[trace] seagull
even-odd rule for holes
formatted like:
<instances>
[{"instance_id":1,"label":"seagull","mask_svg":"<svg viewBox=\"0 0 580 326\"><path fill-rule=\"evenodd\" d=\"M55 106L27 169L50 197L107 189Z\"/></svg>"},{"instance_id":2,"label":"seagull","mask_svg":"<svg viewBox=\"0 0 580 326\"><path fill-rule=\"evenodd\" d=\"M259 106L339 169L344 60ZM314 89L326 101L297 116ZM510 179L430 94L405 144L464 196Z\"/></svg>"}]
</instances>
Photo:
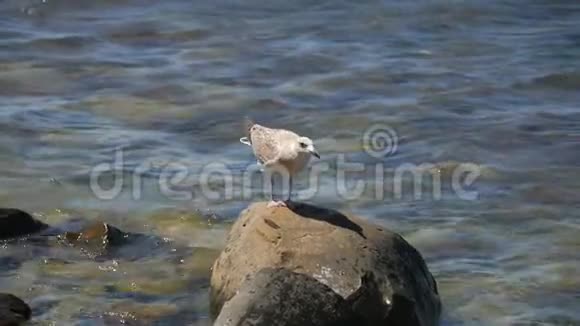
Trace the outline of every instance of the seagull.
<instances>
[{"instance_id":1,"label":"seagull","mask_svg":"<svg viewBox=\"0 0 580 326\"><path fill-rule=\"evenodd\" d=\"M274 200L272 188L271 191L271 199L267 207L287 207L291 200L293 176L305 168L312 155L319 159L320 155L316 150L310 138L301 136L289 130L269 128L255 123L247 119L246 124L246 130L247 136L240 138L240 142L251 147L258 162L268 172L272 172L276 171L288 176L289 189L288 196L286 201L278 201ZM273 183L272 174L269 173L271 187Z\"/></svg>"}]
</instances>

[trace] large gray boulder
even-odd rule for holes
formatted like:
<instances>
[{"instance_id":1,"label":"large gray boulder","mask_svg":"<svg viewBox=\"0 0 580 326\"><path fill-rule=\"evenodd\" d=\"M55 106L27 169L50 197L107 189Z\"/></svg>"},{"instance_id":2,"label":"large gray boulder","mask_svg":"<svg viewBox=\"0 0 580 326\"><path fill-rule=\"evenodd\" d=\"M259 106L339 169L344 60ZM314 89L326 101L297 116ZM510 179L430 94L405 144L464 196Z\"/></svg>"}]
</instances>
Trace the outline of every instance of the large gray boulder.
<instances>
[{"instance_id":1,"label":"large gray boulder","mask_svg":"<svg viewBox=\"0 0 580 326\"><path fill-rule=\"evenodd\" d=\"M441 306L435 281L420 254L399 235L353 216L347 216L336 211L300 203L293 203L289 208L267 207L266 203L255 203L242 213L232 228L225 248L214 264L211 279L211 310L213 318L217 317L215 325L299 325L306 326L353 325L437 325L439 318ZM301 320L298 324L292 320Z\"/></svg>"}]
</instances>

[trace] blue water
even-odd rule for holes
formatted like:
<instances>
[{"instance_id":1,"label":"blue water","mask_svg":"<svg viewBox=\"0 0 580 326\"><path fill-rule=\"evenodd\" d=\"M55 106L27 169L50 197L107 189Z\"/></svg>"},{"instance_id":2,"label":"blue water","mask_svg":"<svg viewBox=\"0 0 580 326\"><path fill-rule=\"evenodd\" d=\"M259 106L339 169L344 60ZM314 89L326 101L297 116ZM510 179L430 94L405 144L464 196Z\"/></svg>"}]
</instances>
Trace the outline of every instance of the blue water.
<instances>
[{"instance_id":1,"label":"blue water","mask_svg":"<svg viewBox=\"0 0 580 326\"><path fill-rule=\"evenodd\" d=\"M254 161L248 148L239 143L243 118L248 115L265 125L288 128L313 138L328 170L320 175L312 202L353 212L403 234L422 253L439 284L444 308L444 325L579 324L580 212L580 4L573 1L268 1L139 1L3 0L0 7L0 205L23 208L53 224L74 216L86 220L102 219L124 230L158 235L185 256L194 255L201 248L220 249L229 224L250 201L265 199L259 186L244 184L242 177ZM23 255L29 258L0 274L0 290L13 292L32 303L36 322L42 325L141 322L207 324L207 271L212 259L200 263L201 276L188 277L171 250L160 250L135 262L119 254L113 262L97 262L60 247L35 255L33 249L6 244L0 251L2 258ZM99 198L90 187L91 174L98 165L113 163L119 151L124 159L116 166L122 177L122 191L109 201ZM389 130L398 148L378 158L364 152L364 131L376 123ZM441 196L434 196L432 179L427 180L420 198L414 198L412 174L403 175L403 196L396 195L396 171L409 166L426 173L441 173ZM337 173L340 159L363 164L364 171L348 175L349 185L363 179L366 191L343 200L338 193ZM219 198L209 198L200 186L209 163L221 163L233 177L234 195L225 198L226 182L218 176L209 183ZM453 174L468 163L479 175L465 190L477 193L474 200L462 199L453 186ZM196 211L218 217L211 225L179 224L183 214ZM57 255L68 262L65 284L60 266L45 271L46 260ZM139 284L154 283L161 276L169 282L184 282L187 286L139 288ZM187 176L164 191L158 184L184 170ZM307 196L307 175L298 180L298 195ZM113 172L101 176L104 188L114 186ZM158 214L175 217L168 223L158 221ZM384 194L377 197L375 184L383 184ZM377 164L385 172L382 180L374 172ZM114 286L121 281L138 286ZM139 309L159 314L135 313Z\"/></svg>"}]
</instances>

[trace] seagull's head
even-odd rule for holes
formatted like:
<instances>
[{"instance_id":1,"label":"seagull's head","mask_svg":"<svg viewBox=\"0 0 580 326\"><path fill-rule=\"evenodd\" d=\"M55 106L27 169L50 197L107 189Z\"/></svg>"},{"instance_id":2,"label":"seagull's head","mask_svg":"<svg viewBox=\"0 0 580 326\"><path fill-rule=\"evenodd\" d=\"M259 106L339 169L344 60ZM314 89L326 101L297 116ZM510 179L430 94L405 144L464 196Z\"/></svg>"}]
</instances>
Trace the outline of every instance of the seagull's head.
<instances>
[{"instance_id":1,"label":"seagull's head","mask_svg":"<svg viewBox=\"0 0 580 326\"><path fill-rule=\"evenodd\" d=\"M309 153L310 154L318 158L320 158L319 154L316 150L311 139L307 137L300 137L298 140L298 148L299 152Z\"/></svg>"}]
</instances>

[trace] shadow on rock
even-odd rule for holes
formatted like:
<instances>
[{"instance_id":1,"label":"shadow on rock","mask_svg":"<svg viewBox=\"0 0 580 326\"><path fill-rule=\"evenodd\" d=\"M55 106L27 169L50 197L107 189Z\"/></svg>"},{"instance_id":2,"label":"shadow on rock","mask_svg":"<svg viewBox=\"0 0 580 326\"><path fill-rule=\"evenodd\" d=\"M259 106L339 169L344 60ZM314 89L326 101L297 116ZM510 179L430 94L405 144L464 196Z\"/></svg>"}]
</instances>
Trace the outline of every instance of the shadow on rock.
<instances>
[{"instance_id":1,"label":"shadow on rock","mask_svg":"<svg viewBox=\"0 0 580 326\"><path fill-rule=\"evenodd\" d=\"M362 237L366 239L362 228L347 217L341 213L337 211L315 206L309 204L297 202L291 202L288 206L288 208L298 215L307 218L323 221L332 225L350 230L358 234Z\"/></svg>"}]
</instances>

